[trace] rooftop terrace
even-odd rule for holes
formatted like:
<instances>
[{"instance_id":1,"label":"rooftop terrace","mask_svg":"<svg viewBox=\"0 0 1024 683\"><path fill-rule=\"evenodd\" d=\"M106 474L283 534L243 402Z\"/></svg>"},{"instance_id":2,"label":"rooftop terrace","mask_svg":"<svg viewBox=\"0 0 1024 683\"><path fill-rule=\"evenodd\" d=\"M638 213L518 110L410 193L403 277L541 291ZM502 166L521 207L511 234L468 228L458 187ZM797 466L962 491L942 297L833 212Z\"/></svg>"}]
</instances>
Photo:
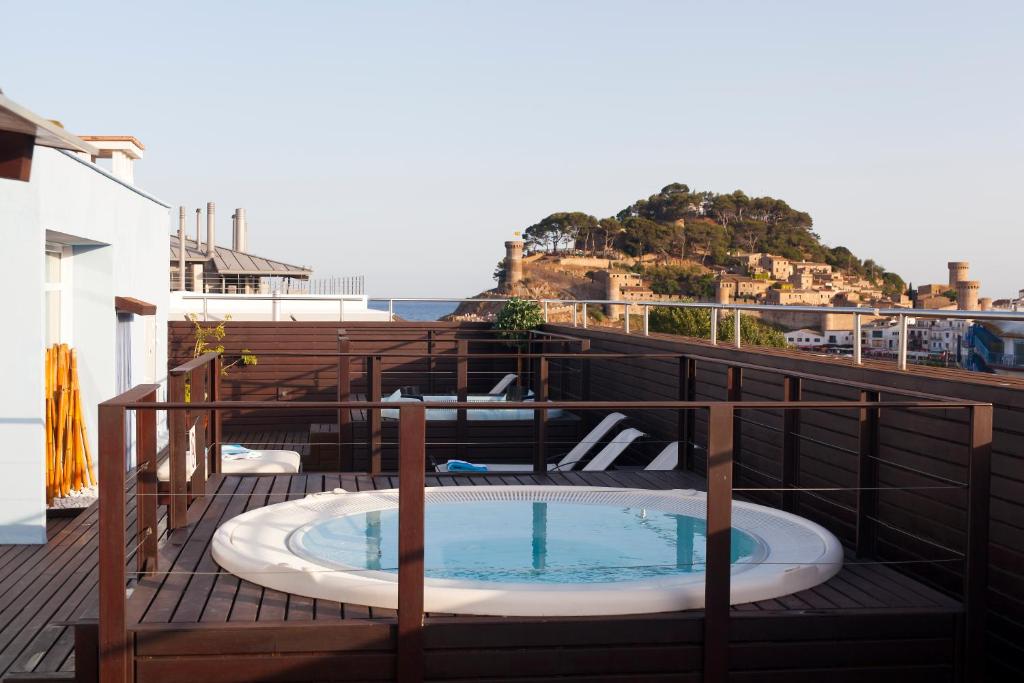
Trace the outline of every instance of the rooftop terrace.
<instances>
[{"instance_id":1,"label":"rooftop terrace","mask_svg":"<svg viewBox=\"0 0 1024 683\"><path fill-rule=\"evenodd\" d=\"M150 387L107 404L101 419L102 517L95 507L73 522L57 522L46 550L4 549L0 559L37 557L0 583L0 666L8 679L77 680L186 680L495 680L513 674L524 680L977 680L985 670L994 681L1019 673L1024 612L1022 430L1023 382L939 368L900 372L893 363L824 358L788 351L725 347L679 337L547 324L525 350L510 349L480 324L420 323L307 323L229 323L227 358L248 347L260 363L220 376L217 357L188 361L189 328L172 323L169 354L182 369L172 375L170 402L154 404ZM708 490L707 600L705 609L637 615L592 617L489 617L422 613L422 486L532 485ZM404 536L398 611L312 599L265 588L222 571L209 552L216 527L242 512L321 491L399 488ZM794 512L827 528L846 546L846 560L841 573L814 588L754 603L729 604L728 536L731 498ZM645 436L604 471L548 472L552 463L604 413L620 409ZM534 404L509 402L506 407L536 411L530 420L482 421L467 419L468 396L484 392L509 371L567 419L553 418ZM224 442L298 450L304 471L293 475L223 475L217 446ZM455 403L403 406L403 421L384 419L382 398L402 386L455 396ZM125 478L120 456L124 410L138 410L140 474ZM433 466L455 456L481 462L532 465L532 471L441 475ZM155 418L166 410L171 418L170 482L156 482ZM184 457L187 429L199 420L199 443L215 446L189 478ZM645 471L644 466L672 440L681 444L676 471ZM424 407L455 409L454 419L421 421ZM186 376L192 392L210 400L182 402Z\"/></svg>"}]
</instances>

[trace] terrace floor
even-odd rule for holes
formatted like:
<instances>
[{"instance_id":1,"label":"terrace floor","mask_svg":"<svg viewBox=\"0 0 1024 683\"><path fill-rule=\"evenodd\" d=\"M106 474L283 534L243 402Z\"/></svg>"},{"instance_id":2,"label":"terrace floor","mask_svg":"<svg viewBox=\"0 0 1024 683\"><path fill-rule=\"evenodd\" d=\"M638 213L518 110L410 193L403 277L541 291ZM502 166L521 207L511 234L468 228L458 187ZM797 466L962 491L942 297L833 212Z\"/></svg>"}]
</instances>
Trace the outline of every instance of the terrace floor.
<instances>
[{"instance_id":1,"label":"terrace floor","mask_svg":"<svg viewBox=\"0 0 1024 683\"><path fill-rule=\"evenodd\" d=\"M354 491L397 487L397 476L316 473L282 476L213 476L207 486L207 497L191 505L186 532L160 538L160 574L130 582L128 625L135 638L136 681L222 680L389 680L394 674L394 611L306 598L266 589L220 571L210 555L210 539L220 523L247 510L333 488ZM833 676L845 662L862 662L867 651L872 665L856 669L871 680L953 680L956 667L956 635L961 616L961 604L881 564L848 564L832 581L783 598L734 606L732 631L737 664L755 680L772 680L771 671L788 680L818 680L817 676ZM638 661L651 681L673 673L673 680L699 680L702 611L608 618L536 619L427 615L427 677L481 681L501 671L534 672L537 681L554 674L577 680L634 680ZM72 680L75 660L73 620L96 618L97 510L95 505L73 520L53 520L46 546L0 546L0 676L5 680ZM427 476L427 486L502 485L589 485L656 489L703 488L703 479L686 472L611 471L588 473ZM306 432L230 434L228 440L270 444L303 443ZM134 539L134 496L129 495L129 538ZM129 572L134 571L134 553L129 551Z\"/></svg>"}]
</instances>

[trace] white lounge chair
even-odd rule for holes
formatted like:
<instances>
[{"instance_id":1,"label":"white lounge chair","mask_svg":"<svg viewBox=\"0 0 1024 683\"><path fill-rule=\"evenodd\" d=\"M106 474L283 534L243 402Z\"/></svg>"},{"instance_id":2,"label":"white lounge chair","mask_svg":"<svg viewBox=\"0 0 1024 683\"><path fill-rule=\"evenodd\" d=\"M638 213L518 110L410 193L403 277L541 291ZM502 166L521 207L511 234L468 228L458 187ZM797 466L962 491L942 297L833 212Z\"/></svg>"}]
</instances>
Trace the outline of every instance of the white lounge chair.
<instances>
[{"instance_id":1,"label":"white lounge chair","mask_svg":"<svg viewBox=\"0 0 1024 683\"><path fill-rule=\"evenodd\" d=\"M641 431L633 428L629 428L624 430L617 435L581 469L584 471L604 471L638 438L645 435Z\"/></svg>"},{"instance_id":2,"label":"white lounge chair","mask_svg":"<svg viewBox=\"0 0 1024 683\"><path fill-rule=\"evenodd\" d=\"M574 447L556 463L548 463L547 467L548 471L570 471L617 425L626 417L623 413L613 412L606 416ZM487 464L488 471L495 472L528 472L533 470L532 465L522 464ZM448 472L446 464L441 464L436 467L438 472Z\"/></svg>"},{"instance_id":3,"label":"white lounge chair","mask_svg":"<svg viewBox=\"0 0 1024 683\"><path fill-rule=\"evenodd\" d=\"M675 441L668 444L644 469L650 471L662 471L673 470L677 468L678 460L678 456L679 442Z\"/></svg>"},{"instance_id":4,"label":"white lounge chair","mask_svg":"<svg viewBox=\"0 0 1024 683\"><path fill-rule=\"evenodd\" d=\"M517 379L517 375L513 373L512 373L506 375L487 393L492 396L504 395Z\"/></svg>"},{"instance_id":5,"label":"white lounge chair","mask_svg":"<svg viewBox=\"0 0 1024 683\"><path fill-rule=\"evenodd\" d=\"M250 450L242 456L221 455L221 471L225 474L294 474L300 472L301 458L298 452L286 450ZM189 432L189 447L186 453L186 478L191 477L197 466L196 454L195 425ZM157 468L157 479L161 482L170 481L170 458L164 458Z\"/></svg>"}]
</instances>

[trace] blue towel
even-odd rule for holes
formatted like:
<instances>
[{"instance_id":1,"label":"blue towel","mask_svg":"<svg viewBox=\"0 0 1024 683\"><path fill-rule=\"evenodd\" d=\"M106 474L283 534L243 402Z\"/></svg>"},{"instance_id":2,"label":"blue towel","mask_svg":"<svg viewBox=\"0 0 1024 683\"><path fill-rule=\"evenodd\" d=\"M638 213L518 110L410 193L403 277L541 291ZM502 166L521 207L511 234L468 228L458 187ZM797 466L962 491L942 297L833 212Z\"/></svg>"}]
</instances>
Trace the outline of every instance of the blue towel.
<instances>
[{"instance_id":1,"label":"blue towel","mask_svg":"<svg viewBox=\"0 0 1024 683\"><path fill-rule=\"evenodd\" d=\"M239 444L230 443L232 444L221 444L221 453L225 455L241 455L249 452L251 450Z\"/></svg>"},{"instance_id":2,"label":"blue towel","mask_svg":"<svg viewBox=\"0 0 1024 683\"><path fill-rule=\"evenodd\" d=\"M487 472L488 470L487 466L470 463L462 460L453 460L447 460L447 469L451 472Z\"/></svg>"}]
</instances>

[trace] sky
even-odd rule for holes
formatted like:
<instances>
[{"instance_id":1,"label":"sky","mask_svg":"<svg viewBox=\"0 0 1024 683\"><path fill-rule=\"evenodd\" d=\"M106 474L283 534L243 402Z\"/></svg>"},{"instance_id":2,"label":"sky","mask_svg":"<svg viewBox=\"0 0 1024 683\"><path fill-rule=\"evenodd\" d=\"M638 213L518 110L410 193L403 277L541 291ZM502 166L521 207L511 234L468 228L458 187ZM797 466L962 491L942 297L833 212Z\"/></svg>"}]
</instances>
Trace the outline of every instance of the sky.
<instances>
[{"instance_id":1,"label":"sky","mask_svg":"<svg viewBox=\"0 0 1024 683\"><path fill-rule=\"evenodd\" d=\"M229 246L231 210L246 207L252 253L315 268L316 276L365 274L371 296L469 296L494 285L491 276L507 238L554 211L581 211L605 217L675 181L695 189L775 196L812 215L817 233L831 246L843 245L916 283L945 282L947 260L968 260L985 296L1008 297L1024 287L1024 215L1019 206L1024 168L1024 2L562 2L307 2L291 2L33 3L0 1L6 31L0 45L0 87L8 97L80 134L133 134L146 145L145 158L136 163L136 184L170 204L187 206L192 227L195 206L218 203L218 241Z\"/></svg>"}]
</instances>

